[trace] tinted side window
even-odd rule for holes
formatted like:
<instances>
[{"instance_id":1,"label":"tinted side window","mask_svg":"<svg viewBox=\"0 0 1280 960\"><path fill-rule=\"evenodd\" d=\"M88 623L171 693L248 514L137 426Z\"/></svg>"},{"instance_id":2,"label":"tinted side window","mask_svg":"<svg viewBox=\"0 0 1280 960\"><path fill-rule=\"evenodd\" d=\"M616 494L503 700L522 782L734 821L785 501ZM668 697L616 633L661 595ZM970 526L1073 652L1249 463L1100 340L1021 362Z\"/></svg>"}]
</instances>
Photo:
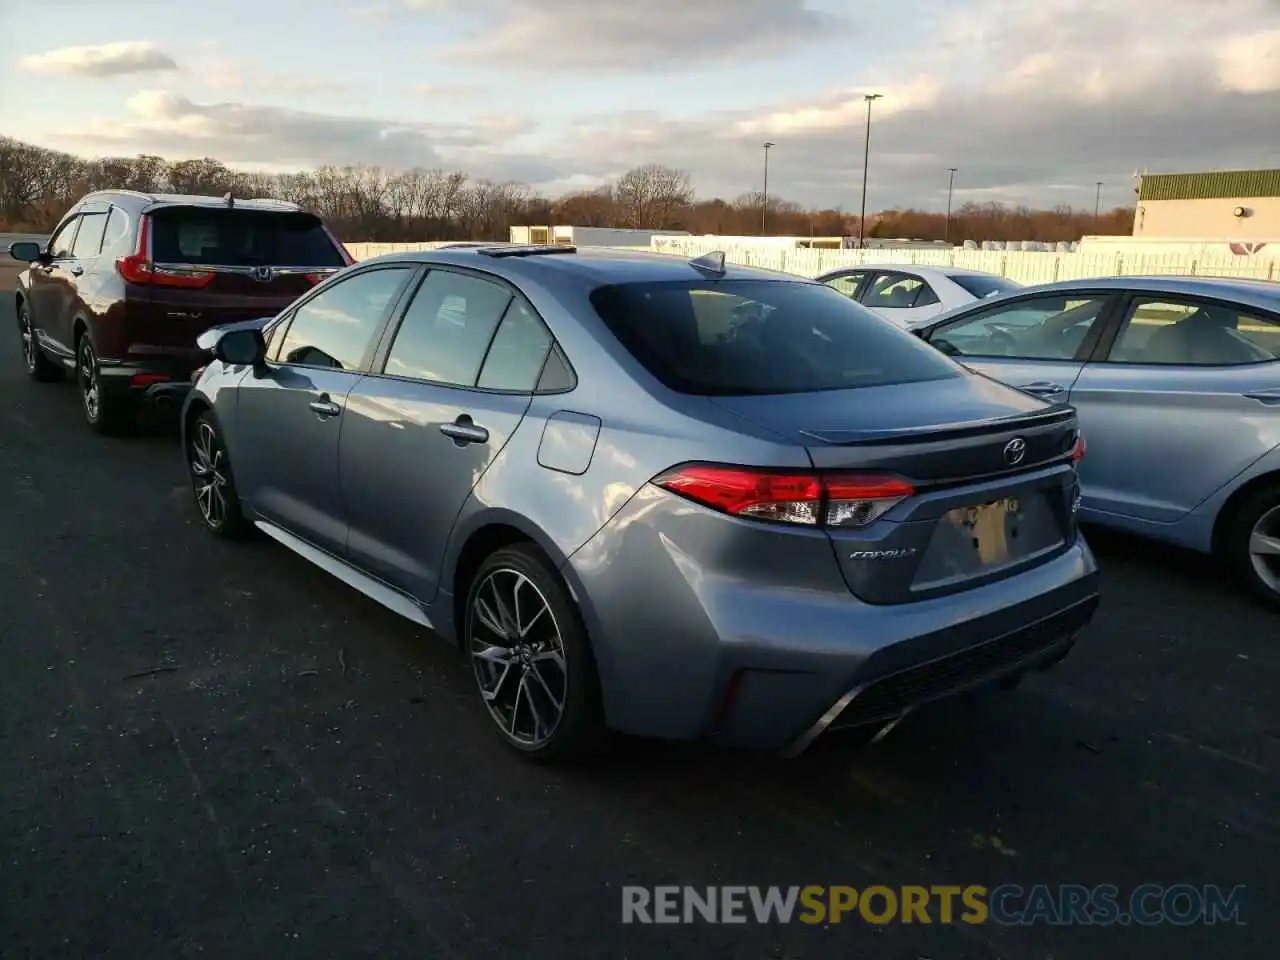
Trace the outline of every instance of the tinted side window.
<instances>
[{"instance_id":1,"label":"tinted side window","mask_svg":"<svg viewBox=\"0 0 1280 960\"><path fill-rule=\"evenodd\" d=\"M129 215L119 208L113 206L108 215L101 248L103 254L122 255L129 251L131 235Z\"/></svg>"},{"instance_id":2,"label":"tinted side window","mask_svg":"<svg viewBox=\"0 0 1280 960\"><path fill-rule=\"evenodd\" d=\"M895 274L877 276L875 280L862 299L862 303L869 308L882 309L900 309L911 308L915 303L916 298L924 284L921 279Z\"/></svg>"},{"instance_id":3,"label":"tinted side window","mask_svg":"<svg viewBox=\"0 0 1280 960\"><path fill-rule=\"evenodd\" d=\"M485 389L534 392L552 341L551 335L541 321L523 301L517 299L512 301L494 337L483 365L477 385Z\"/></svg>"},{"instance_id":4,"label":"tinted side window","mask_svg":"<svg viewBox=\"0 0 1280 960\"><path fill-rule=\"evenodd\" d=\"M1169 302L1154 298L1136 299L1109 357L1112 362L1200 365L1233 365L1272 361L1280 355L1280 323L1273 319L1243 313L1230 305L1210 302Z\"/></svg>"},{"instance_id":5,"label":"tinted side window","mask_svg":"<svg viewBox=\"0 0 1280 960\"><path fill-rule=\"evenodd\" d=\"M714 281L625 284L598 288L591 295L592 304L610 331L643 367L673 390L700 395L788 394L943 379L963 375L957 366L915 337L876 316L826 285L789 281L721 280Z\"/></svg>"},{"instance_id":6,"label":"tinted side window","mask_svg":"<svg viewBox=\"0 0 1280 960\"><path fill-rule=\"evenodd\" d=\"M50 255L53 259L66 259L72 256L72 245L80 218L75 217L64 224L51 238L47 248Z\"/></svg>"},{"instance_id":7,"label":"tinted side window","mask_svg":"<svg viewBox=\"0 0 1280 960\"><path fill-rule=\"evenodd\" d=\"M298 308L283 339L279 354L280 362L303 365L326 367L359 372L365 370L365 357L386 314L413 268L393 267L362 272L336 283Z\"/></svg>"},{"instance_id":8,"label":"tinted side window","mask_svg":"<svg viewBox=\"0 0 1280 960\"><path fill-rule=\"evenodd\" d=\"M859 285L865 277L866 273L855 273L832 278L825 281L826 285L851 298L855 296Z\"/></svg>"},{"instance_id":9,"label":"tinted side window","mask_svg":"<svg viewBox=\"0 0 1280 960\"><path fill-rule=\"evenodd\" d=\"M941 301L931 286L926 282L923 281L912 306L917 307L929 306L937 304Z\"/></svg>"},{"instance_id":10,"label":"tinted side window","mask_svg":"<svg viewBox=\"0 0 1280 960\"><path fill-rule=\"evenodd\" d=\"M499 284L468 275L432 269L411 301L390 350L384 370L386 374L458 386L473 387L496 328L512 299L511 292Z\"/></svg>"},{"instance_id":11,"label":"tinted side window","mask_svg":"<svg viewBox=\"0 0 1280 960\"><path fill-rule=\"evenodd\" d=\"M1023 300L986 310L977 315L955 321L935 330L929 337L929 342L949 355L974 357L1010 357L1023 359L1068 360L1073 358L1106 305L1107 297L1069 296L1056 295Z\"/></svg>"},{"instance_id":12,"label":"tinted side window","mask_svg":"<svg viewBox=\"0 0 1280 960\"><path fill-rule=\"evenodd\" d=\"M81 224L73 245L72 256L78 259L96 258L100 251L107 220L107 213L92 213L81 216Z\"/></svg>"}]
</instances>

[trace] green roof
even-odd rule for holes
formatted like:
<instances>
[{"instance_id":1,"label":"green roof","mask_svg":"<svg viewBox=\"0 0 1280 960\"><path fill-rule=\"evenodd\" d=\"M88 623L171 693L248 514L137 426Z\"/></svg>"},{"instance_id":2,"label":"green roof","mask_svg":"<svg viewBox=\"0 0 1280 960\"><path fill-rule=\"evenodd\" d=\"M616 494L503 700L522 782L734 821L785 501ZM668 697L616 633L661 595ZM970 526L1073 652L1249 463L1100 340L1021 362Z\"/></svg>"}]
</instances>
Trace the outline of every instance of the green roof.
<instances>
[{"instance_id":1,"label":"green roof","mask_svg":"<svg viewBox=\"0 0 1280 960\"><path fill-rule=\"evenodd\" d=\"M1198 173L1142 175L1138 201L1280 197L1280 169L1238 170Z\"/></svg>"}]
</instances>

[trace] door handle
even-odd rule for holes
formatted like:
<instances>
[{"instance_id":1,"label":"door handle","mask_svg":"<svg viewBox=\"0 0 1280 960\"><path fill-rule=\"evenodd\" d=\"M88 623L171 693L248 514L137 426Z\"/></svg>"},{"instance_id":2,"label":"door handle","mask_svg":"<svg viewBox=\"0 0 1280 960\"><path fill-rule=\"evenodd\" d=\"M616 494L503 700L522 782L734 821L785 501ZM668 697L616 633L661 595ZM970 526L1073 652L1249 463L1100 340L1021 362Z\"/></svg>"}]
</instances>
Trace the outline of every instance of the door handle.
<instances>
[{"instance_id":1,"label":"door handle","mask_svg":"<svg viewBox=\"0 0 1280 960\"><path fill-rule=\"evenodd\" d=\"M1248 392L1242 395L1246 398L1257 401L1268 406L1280 405L1280 389L1264 389L1256 391Z\"/></svg>"},{"instance_id":2,"label":"door handle","mask_svg":"<svg viewBox=\"0 0 1280 960\"><path fill-rule=\"evenodd\" d=\"M486 443L490 437L487 429L474 423L470 415L462 414L452 423L442 424L439 429L441 433L453 439L456 445L464 446L470 443Z\"/></svg>"},{"instance_id":3,"label":"door handle","mask_svg":"<svg viewBox=\"0 0 1280 960\"><path fill-rule=\"evenodd\" d=\"M341 408L331 400L328 394L324 393L318 398L308 404L309 408L314 412L322 419L326 419L337 416L341 413Z\"/></svg>"},{"instance_id":4,"label":"door handle","mask_svg":"<svg viewBox=\"0 0 1280 960\"><path fill-rule=\"evenodd\" d=\"M1066 392L1066 387L1060 384L1044 381L1039 381L1022 385L1018 389L1041 396L1045 396L1058 394Z\"/></svg>"}]
</instances>

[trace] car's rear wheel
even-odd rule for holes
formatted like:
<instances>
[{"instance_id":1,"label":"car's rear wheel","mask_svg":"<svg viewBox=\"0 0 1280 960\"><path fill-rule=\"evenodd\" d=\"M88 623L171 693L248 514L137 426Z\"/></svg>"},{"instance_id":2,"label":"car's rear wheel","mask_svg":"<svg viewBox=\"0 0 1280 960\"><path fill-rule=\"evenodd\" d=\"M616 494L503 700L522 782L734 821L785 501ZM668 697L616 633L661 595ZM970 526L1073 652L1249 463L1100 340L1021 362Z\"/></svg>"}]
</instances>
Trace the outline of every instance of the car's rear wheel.
<instances>
[{"instance_id":1,"label":"car's rear wheel","mask_svg":"<svg viewBox=\"0 0 1280 960\"><path fill-rule=\"evenodd\" d=\"M589 639L563 582L539 552L528 544L502 548L486 559L471 581L463 627L465 644L483 704L506 743L527 756L541 760L568 760L592 753L604 743L606 735L597 672Z\"/></svg>"},{"instance_id":2,"label":"car's rear wheel","mask_svg":"<svg viewBox=\"0 0 1280 960\"><path fill-rule=\"evenodd\" d=\"M187 460L196 506L207 530L218 536L229 538L239 537L249 530L249 524L242 511L235 485L229 457L213 414L207 411L197 417L188 433L187 442Z\"/></svg>"},{"instance_id":3,"label":"car's rear wheel","mask_svg":"<svg viewBox=\"0 0 1280 960\"><path fill-rule=\"evenodd\" d=\"M62 368L48 358L40 348L31 319L28 305L24 301L19 303L17 309L24 364L28 375L31 379L42 382L49 382L61 379L63 372Z\"/></svg>"},{"instance_id":4,"label":"car's rear wheel","mask_svg":"<svg viewBox=\"0 0 1280 960\"><path fill-rule=\"evenodd\" d=\"M77 380L86 422L94 431L104 435L116 435L124 432L132 426L134 410L130 397L116 395L103 389L99 362L89 335L82 335L77 350Z\"/></svg>"},{"instance_id":5,"label":"car's rear wheel","mask_svg":"<svg viewBox=\"0 0 1280 960\"><path fill-rule=\"evenodd\" d=\"M1254 595L1267 603L1280 608L1280 484L1265 488L1250 496L1235 511L1225 542L1226 560L1244 580Z\"/></svg>"}]
</instances>

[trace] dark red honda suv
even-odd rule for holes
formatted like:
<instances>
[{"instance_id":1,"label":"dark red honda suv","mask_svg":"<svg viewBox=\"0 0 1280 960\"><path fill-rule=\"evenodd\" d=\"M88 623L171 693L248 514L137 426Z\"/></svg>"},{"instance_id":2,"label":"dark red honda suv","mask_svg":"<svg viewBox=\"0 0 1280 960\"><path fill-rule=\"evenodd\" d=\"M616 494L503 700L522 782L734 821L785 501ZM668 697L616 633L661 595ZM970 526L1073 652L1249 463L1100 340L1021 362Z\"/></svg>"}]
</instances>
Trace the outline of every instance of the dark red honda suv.
<instances>
[{"instance_id":1,"label":"dark red honda suv","mask_svg":"<svg viewBox=\"0 0 1280 960\"><path fill-rule=\"evenodd\" d=\"M284 201L154 194L112 189L87 195L60 222L44 248L32 241L11 244L11 256L30 265L17 278L17 315L27 372L38 381L59 380L65 371L74 369L88 425L101 433L117 433L129 426L140 401L180 401L194 370L206 360L195 338L210 326L276 314L308 289L353 261L318 217Z\"/></svg>"}]
</instances>

